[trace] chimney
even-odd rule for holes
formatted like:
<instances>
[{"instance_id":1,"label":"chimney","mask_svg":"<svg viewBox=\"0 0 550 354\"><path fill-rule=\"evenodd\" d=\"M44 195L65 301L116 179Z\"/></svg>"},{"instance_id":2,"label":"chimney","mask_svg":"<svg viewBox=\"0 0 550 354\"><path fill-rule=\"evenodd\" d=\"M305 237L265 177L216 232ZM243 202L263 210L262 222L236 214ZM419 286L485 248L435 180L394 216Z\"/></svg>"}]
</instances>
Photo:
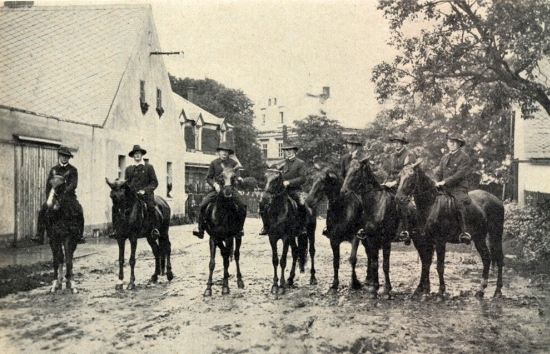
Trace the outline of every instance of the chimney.
<instances>
[{"instance_id":1,"label":"chimney","mask_svg":"<svg viewBox=\"0 0 550 354\"><path fill-rule=\"evenodd\" d=\"M330 98L330 87L326 86L324 87L323 88L323 92L322 94L325 99Z\"/></svg>"},{"instance_id":2,"label":"chimney","mask_svg":"<svg viewBox=\"0 0 550 354\"><path fill-rule=\"evenodd\" d=\"M4 1L4 7L9 8L29 8L34 6L34 1Z\"/></svg>"},{"instance_id":3,"label":"chimney","mask_svg":"<svg viewBox=\"0 0 550 354\"><path fill-rule=\"evenodd\" d=\"M194 92L196 89L196 87L190 86L191 87L187 87L187 100L191 102L193 102L194 98Z\"/></svg>"}]
</instances>

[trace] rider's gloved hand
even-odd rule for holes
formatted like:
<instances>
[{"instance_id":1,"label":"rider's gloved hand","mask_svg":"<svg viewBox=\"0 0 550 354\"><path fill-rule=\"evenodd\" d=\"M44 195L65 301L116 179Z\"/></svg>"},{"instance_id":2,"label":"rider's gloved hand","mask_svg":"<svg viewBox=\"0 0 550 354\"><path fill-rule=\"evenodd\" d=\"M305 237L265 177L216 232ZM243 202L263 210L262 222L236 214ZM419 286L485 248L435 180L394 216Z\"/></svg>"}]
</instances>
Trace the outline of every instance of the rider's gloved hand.
<instances>
[{"instance_id":1,"label":"rider's gloved hand","mask_svg":"<svg viewBox=\"0 0 550 354\"><path fill-rule=\"evenodd\" d=\"M435 185L436 187L440 187L445 185L445 181L438 181L440 182L436 182Z\"/></svg>"},{"instance_id":2,"label":"rider's gloved hand","mask_svg":"<svg viewBox=\"0 0 550 354\"><path fill-rule=\"evenodd\" d=\"M217 191L215 192L220 192L221 188L221 187L218 183L214 183L214 185L213 185L215 190Z\"/></svg>"},{"instance_id":3,"label":"rider's gloved hand","mask_svg":"<svg viewBox=\"0 0 550 354\"><path fill-rule=\"evenodd\" d=\"M286 188L290 183L289 181L284 181L283 184Z\"/></svg>"}]
</instances>

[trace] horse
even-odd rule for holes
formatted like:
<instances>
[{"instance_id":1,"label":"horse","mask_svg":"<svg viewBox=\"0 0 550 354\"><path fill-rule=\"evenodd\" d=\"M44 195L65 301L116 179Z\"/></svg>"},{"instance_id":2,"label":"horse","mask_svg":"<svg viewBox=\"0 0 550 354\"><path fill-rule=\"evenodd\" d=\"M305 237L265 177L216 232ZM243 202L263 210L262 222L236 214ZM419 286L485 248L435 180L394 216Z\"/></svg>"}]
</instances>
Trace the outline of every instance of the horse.
<instances>
[{"instance_id":1,"label":"horse","mask_svg":"<svg viewBox=\"0 0 550 354\"><path fill-rule=\"evenodd\" d=\"M400 174L400 180L396 197L399 203L404 203L412 196L417 206L419 224L423 227L421 231L413 241L421 259L422 267L420 282L412 297L421 295L423 300L427 299L430 292L429 273L434 251L434 247L437 255L437 269L439 277L439 289L436 300L442 302L445 291L444 272L444 266L446 243L459 243L460 215L454 207L454 198L448 194L436 188L434 181L426 175L420 166L421 160L416 163L405 167ZM504 217L504 206L498 198L483 190L474 190L467 193L471 200L471 204L467 206L466 229L471 235L475 246L482 259L483 266L482 281L478 290L475 295L478 298L483 298L488 282L489 269L492 261L498 268L498 276L494 297L501 297L503 257L502 240Z\"/></svg>"},{"instance_id":2,"label":"horse","mask_svg":"<svg viewBox=\"0 0 550 354\"><path fill-rule=\"evenodd\" d=\"M382 296L385 300L391 298L390 264L391 244L396 238L400 217L395 197L391 190L387 187L380 185L373 174L368 158L357 160L352 160L349 167L340 192L347 193L355 190L361 197L363 205L363 228L356 237L361 239L367 254L367 267L366 286L371 298L376 298L380 287L378 274L379 262L379 250L382 249L383 257L383 269L385 276L385 282ZM351 259L355 258L359 242L355 240L352 244Z\"/></svg>"},{"instance_id":3,"label":"horse","mask_svg":"<svg viewBox=\"0 0 550 354\"><path fill-rule=\"evenodd\" d=\"M145 201L129 186L125 180L116 180L112 183L106 177L106 182L111 188L110 196L113 204L113 213L117 213L116 217L118 221L114 226L116 230L116 236L119 249L119 280L114 289L122 291L124 283L124 256L126 239L130 241L131 251L129 262L131 270L130 280L127 286L128 291L135 289L135 280L134 269L136 262L136 250L138 238L146 238L152 250L155 260L155 270L150 280L153 284L158 281L158 276L166 274L167 280L171 281L174 277L172 270L170 258L171 252L171 244L169 238L169 229L171 213L170 207L164 199L159 196L154 196L157 217L155 221L155 227L160 234L157 238L151 231L146 218L147 214Z\"/></svg>"},{"instance_id":4,"label":"horse","mask_svg":"<svg viewBox=\"0 0 550 354\"><path fill-rule=\"evenodd\" d=\"M65 277L67 289L74 294L79 292L74 284L73 265L73 256L77 246L78 240L78 236L82 235L84 226L84 218L81 207L76 199L66 198L60 197L60 191L66 183L64 176L58 175L54 175L49 181L51 188L46 202L45 221L46 231L50 240L50 246L53 257L54 279L51 289L52 293L62 289L63 273L63 265L66 264L66 272Z\"/></svg>"},{"instance_id":5,"label":"horse","mask_svg":"<svg viewBox=\"0 0 550 354\"><path fill-rule=\"evenodd\" d=\"M328 236L333 254L333 268L334 272L333 281L329 291L336 293L339 285L339 279L338 274L340 262L340 244L345 241L353 242L357 233L362 228L362 215L363 207L361 199L357 193L350 191L341 195L340 191L343 184L343 179L332 167L316 164L316 168L318 172L306 199L306 202L310 208L315 209L321 200L326 196L328 200L327 221ZM355 270L358 257L350 258L350 262L352 267L352 288L357 289L361 288L361 283L358 281Z\"/></svg>"},{"instance_id":6,"label":"horse","mask_svg":"<svg viewBox=\"0 0 550 354\"><path fill-rule=\"evenodd\" d=\"M205 218L206 222L206 226L205 231L210 235L209 244L210 254L209 271L209 275L204 296L212 296L212 278L215 267L215 261L216 247L218 247L223 258L223 263L224 271L222 285L222 295L230 293L228 281L229 275L228 268L231 260L234 256L237 272L237 282L238 288L245 288L240 269L240 249L242 241L242 237L239 233L246 217L247 210L238 210L237 206L232 200L235 193L238 193L235 187L235 180L236 174L234 168L224 166L219 181L223 189L218 192L213 201L207 206Z\"/></svg>"},{"instance_id":7,"label":"horse","mask_svg":"<svg viewBox=\"0 0 550 354\"><path fill-rule=\"evenodd\" d=\"M282 171L275 169L269 169L265 171L266 184L264 196L265 208L265 216L268 222L267 232L272 251L272 261L274 274L271 294L284 294L287 287L293 287L295 274L296 263L299 262L300 270L304 272L308 246L311 260L310 285L317 285L314 263L315 249L314 245L315 237L316 219L314 211L308 208L308 214L305 222L306 234L300 232L304 225L300 219L298 205L289 195L283 183ZM285 281L285 271L289 246L291 248L293 260L289 277ZM283 244L281 257L279 262L277 244L278 240L282 240ZM279 264L281 269L280 282L277 274Z\"/></svg>"}]
</instances>

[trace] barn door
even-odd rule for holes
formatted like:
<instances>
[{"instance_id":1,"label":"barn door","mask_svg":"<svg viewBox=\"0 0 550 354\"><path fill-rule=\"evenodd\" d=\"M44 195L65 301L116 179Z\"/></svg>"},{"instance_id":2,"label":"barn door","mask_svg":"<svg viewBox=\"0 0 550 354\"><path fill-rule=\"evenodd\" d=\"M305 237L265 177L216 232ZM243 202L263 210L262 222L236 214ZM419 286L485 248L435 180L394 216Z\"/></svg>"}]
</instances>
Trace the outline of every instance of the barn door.
<instances>
[{"instance_id":1,"label":"barn door","mask_svg":"<svg viewBox=\"0 0 550 354\"><path fill-rule=\"evenodd\" d=\"M49 172L52 167L57 164L57 150L51 147L39 146L15 145L15 242L32 237L37 232L37 222L38 212L42 203L46 201L46 179Z\"/></svg>"}]
</instances>

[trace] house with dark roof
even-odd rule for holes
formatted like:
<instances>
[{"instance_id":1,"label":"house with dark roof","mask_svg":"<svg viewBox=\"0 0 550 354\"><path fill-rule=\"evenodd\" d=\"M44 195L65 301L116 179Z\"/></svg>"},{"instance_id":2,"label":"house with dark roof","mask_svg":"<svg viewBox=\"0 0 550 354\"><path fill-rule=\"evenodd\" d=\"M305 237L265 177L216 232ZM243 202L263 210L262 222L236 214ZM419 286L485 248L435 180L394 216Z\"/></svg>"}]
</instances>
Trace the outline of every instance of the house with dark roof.
<instances>
[{"instance_id":1,"label":"house with dark roof","mask_svg":"<svg viewBox=\"0 0 550 354\"><path fill-rule=\"evenodd\" d=\"M522 205L526 204L539 205L544 204L550 206L550 115L536 102L530 106L524 106L515 110L514 123L514 157L515 175L517 186L517 202ZM540 70L536 77L541 84L549 88L550 62L540 62L539 66Z\"/></svg>"},{"instance_id":2,"label":"house with dark roof","mask_svg":"<svg viewBox=\"0 0 550 354\"><path fill-rule=\"evenodd\" d=\"M84 209L86 235L97 235L107 228L111 221L111 203L105 179L123 178L124 168L133 162L127 155L135 143L148 150L145 157L155 168L160 185L154 192L167 199L174 215L184 215L185 201L184 175L186 150L183 130L164 63L150 5L38 6L19 7L22 2L8 2L0 11L0 143L0 163L3 167L0 173L0 241L18 242L27 239L36 232L37 211L44 200L46 177L51 167L57 163L57 147L67 145L75 157L70 161L79 171L77 196Z\"/></svg>"}]
</instances>

